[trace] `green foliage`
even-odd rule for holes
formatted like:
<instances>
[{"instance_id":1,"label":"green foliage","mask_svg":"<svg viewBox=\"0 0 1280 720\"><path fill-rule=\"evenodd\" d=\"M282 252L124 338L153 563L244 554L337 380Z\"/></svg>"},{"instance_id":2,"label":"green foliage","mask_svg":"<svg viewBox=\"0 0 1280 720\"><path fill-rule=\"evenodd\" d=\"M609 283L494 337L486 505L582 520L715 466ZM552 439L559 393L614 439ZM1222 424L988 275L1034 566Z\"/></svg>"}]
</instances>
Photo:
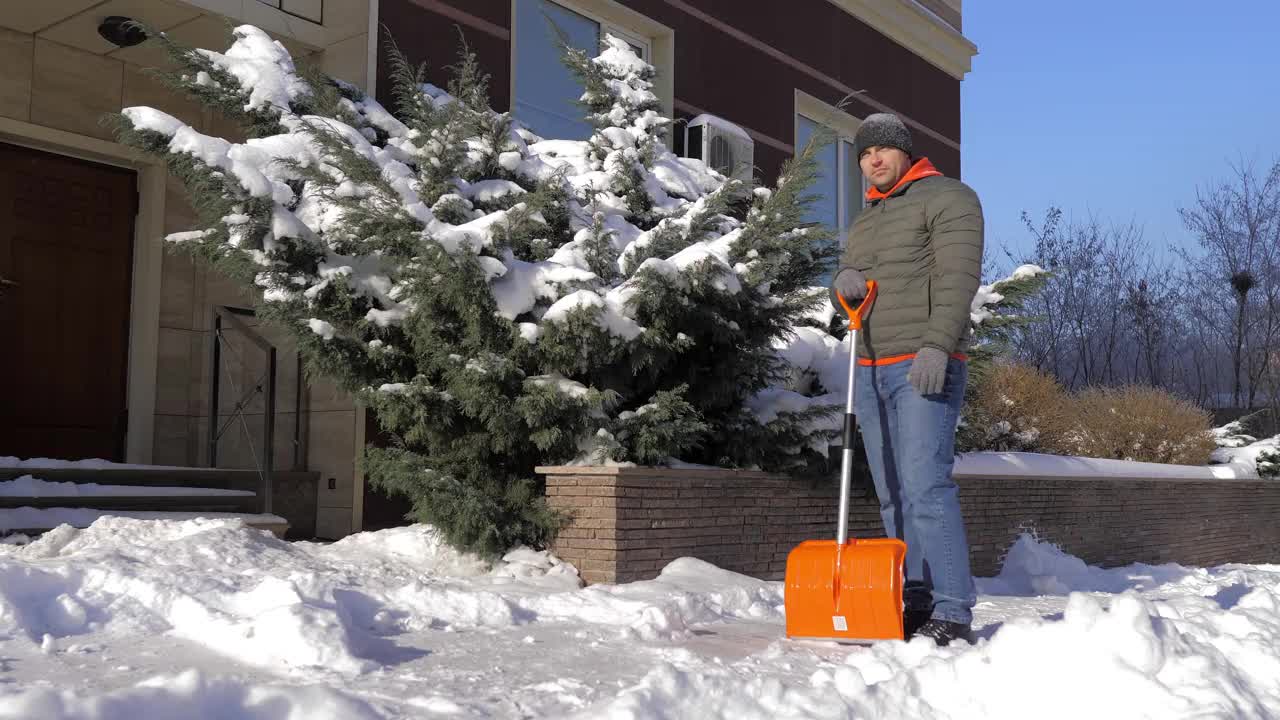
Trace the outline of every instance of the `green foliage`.
<instances>
[{"instance_id":1,"label":"green foliage","mask_svg":"<svg viewBox=\"0 0 1280 720\"><path fill-rule=\"evenodd\" d=\"M173 88L245 125L253 151L129 108L115 120L120 141L161 157L189 191L201 228L169 239L257 293L259 316L291 333L311 375L329 377L368 406L389 442L364 454L364 473L373 486L411 499L411 519L438 525L453 544L493 555L517 543L545 544L561 521L544 503L534 467L575 462L692 463L806 473L823 467L834 406L778 394L789 369L775 350L824 299L810 284L832 264L837 248L821 227L804 227L806 188L817 175L816 142L785 166L775 189L754 188L679 164L661 141L667 122L650 90L653 72L614 39L597 59L570 49L565 58L587 87L584 104L595 131L578 156L529 132L487 106L487 79L464 42L448 93L424 83L428 72L387 42L394 114L350 86L294 66L255 29L238 28L237 43L265 49L279 92L266 102L236 76L235 57L196 51L162 40L178 68L167 77ZM687 181L664 185L654 168ZM245 169L264 152L272 162Z\"/></svg>"}]
</instances>

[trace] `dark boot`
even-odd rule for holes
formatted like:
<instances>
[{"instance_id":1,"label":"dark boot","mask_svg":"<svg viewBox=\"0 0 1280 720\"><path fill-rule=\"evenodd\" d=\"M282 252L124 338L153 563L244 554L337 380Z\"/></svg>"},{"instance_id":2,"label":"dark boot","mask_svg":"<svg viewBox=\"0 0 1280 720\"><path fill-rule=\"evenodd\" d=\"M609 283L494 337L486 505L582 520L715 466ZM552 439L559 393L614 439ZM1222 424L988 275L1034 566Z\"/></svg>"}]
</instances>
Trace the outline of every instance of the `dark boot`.
<instances>
[{"instance_id":1,"label":"dark boot","mask_svg":"<svg viewBox=\"0 0 1280 720\"><path fill-rule=\"evenodd\" d=\"M922 626L928 622L931 618L932 608L918 609L907 608L904 613L904 639L908 640L917 633Z\"/></svg>"},{"instance_id":2,"label":"dark boot","mask_svg":"<svg viewBox=\"0 0 1280 720\"><path fill-rule=\"evenodd\" d=\"M920 627L914 635L928 637L934 640L938 646L946 646L956 640L963 640L973 645L974 639L971 632L970 625L935 619L930 619Z\"/></svg>"}]
</instances>

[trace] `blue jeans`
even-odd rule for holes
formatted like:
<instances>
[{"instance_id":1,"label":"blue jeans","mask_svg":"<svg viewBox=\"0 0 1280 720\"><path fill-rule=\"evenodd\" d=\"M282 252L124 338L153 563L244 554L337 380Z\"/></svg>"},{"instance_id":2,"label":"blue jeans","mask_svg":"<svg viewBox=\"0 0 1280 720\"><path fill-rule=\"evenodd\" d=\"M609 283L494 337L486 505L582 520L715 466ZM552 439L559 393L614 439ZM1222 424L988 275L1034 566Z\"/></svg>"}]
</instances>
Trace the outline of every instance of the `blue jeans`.
<instances>
[{"instance_id":1,"label":"blue jeans","mask_svg":"<svg viewBox=\"0 0 1280 720\"><path fill-rule=\"evenodd\" d=\"M880 366L856 367L855 409L879 503L885 534L906 541L904 603L909 610L932 610L932 618L970 624L976 597L970 570L968 545L960 507L958 488L952 479L955 435L968 374L965 361L950 359L942 393L922 397L908 381L911 360Z\"/></svg>"}]
</instances>

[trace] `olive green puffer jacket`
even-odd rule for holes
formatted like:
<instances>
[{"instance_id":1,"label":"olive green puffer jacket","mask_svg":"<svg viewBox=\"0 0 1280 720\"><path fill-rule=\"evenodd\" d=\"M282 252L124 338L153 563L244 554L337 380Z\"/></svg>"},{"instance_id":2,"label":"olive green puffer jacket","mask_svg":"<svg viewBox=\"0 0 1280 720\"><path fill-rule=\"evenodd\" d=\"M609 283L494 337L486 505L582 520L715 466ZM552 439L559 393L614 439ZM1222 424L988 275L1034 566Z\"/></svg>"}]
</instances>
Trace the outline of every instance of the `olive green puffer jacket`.
<instances>
[{"instance_id":1,"label":"olive green puffer jacket","mask_svg":"<svg viewBox=\"0 0 1280 720\"><path fill-rule=\"evenodd\" d=\"M984 238L983 212L976 193L961 181L936 175L903 183L883 199L875 200L859 214L847 237L847 244L838 269L853 267L878 284L878 296L867 313L859 339L858 356L874 360L915 353L923 347L934 347L949 353L963 352L968 344L970 305L980 283Z\"/></svg>"}]
</instances>

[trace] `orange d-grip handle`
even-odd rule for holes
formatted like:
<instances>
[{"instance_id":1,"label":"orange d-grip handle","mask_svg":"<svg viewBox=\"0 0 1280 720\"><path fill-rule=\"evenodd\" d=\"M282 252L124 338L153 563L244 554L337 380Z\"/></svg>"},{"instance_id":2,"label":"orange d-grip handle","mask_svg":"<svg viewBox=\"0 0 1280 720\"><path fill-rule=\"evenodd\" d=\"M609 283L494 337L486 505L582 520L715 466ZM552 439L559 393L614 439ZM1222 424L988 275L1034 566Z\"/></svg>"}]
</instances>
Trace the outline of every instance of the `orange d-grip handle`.
<instances>
[{"instance_id":1,"label":"orange d-grip handle","mask_svg":"<svg viewBox=\"0 0 1280 720\"><path fill-rule=\"evenodd\" d=\"M861 330L862 326L863 317L876 296L877 290L877 283L873 280L867 280L867 292L862 301L855 309L850 306L841 293L837 290L836 295L840 303L850 318L849 329L854 330Z\"/></svg>"}]
</instances>

